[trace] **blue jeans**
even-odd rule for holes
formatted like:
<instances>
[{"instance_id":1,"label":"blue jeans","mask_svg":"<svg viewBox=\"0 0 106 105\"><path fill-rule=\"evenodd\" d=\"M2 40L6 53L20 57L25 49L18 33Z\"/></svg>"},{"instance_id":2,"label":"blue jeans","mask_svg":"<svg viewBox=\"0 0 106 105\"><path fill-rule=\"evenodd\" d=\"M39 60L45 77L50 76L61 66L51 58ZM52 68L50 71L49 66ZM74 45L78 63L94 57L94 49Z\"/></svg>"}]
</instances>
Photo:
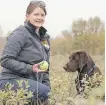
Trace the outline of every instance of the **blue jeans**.
<instances>
[{"instance_id":1,"label":"blue jeans","mask_svg":"<svg viewBox=\"0 0 106 105\"><path fill-rule=\"evenodd\" d=\"M14 79L4 80L0 80L0 89L4 89L5 88L5 84L7 83L14 84L13 90L17 90L19 88L19 84L18 84L17 80L19 81L23 80L21 81L25 80L24 81L28 81L28 86L29 84L28 90L32 92L33 92L33 96L36 98L43 99L44 100L48 99L48 93L50 92L50 88L43 84L39 82L29 79L24 78L20 78L20 79ZM23 81L22 85L22 88L25 88L25 84Z\"/></svg>"}]
</instances>

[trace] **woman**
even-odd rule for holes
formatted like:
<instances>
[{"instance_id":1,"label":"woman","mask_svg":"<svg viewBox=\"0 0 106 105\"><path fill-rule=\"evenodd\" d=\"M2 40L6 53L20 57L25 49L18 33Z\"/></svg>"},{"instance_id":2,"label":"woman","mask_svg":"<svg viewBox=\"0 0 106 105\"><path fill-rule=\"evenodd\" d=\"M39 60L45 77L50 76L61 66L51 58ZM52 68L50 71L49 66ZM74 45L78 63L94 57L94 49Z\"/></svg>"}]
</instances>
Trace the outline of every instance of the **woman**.
<instances>
[{"instance_id":1,"label":"woman","mask_svg":"<svg viewBox=\"0 0 106 105\"><path fill-rule=\"evenodd\" d=\"M29 87L28 89L33 92L34 96L40 99L43 98L43 100L47 100L48 98L48 94L50 91L49 71L49 67L47 71L43 72L42 71L38 69L39 63L39 62L43 61L47 61L49 65L49 55L50 51L49 44L50 46L49 40L49 36L46 32L48 31L42 26L45 20L45 17L47 13L46 11L45 4L43 1L38 1L34 0L36 1L31 1L27 8L26 13L26 19L25 24L20 26L14 30L8 38L7 43L4 48L4 50L1 59L1 65L3 68L0 78L0 88L2 89L7 82L9 82L18 86L17 82L15 81L19 80L23 80L28 81Z\"/></svg>"}]
</instances>

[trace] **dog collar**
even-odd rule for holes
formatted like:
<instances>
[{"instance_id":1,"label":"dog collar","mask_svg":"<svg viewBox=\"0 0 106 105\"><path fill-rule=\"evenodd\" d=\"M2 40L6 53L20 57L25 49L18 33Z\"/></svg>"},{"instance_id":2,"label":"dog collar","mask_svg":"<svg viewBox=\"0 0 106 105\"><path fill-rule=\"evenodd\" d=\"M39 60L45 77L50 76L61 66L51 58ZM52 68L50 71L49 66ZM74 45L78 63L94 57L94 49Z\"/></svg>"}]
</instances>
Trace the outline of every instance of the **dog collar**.
<instances>
[{"instance_id":1,"label":"dog collar","mask_svg":"<svg viewBox=\"0 0 106 105\"><path fill-rule=\"evenodd\" d=\"M96 65L92 65L94 66L88 71L87 75L89 75L94 69L95 67L96 69Z\"/></svg>"}]
</instances>

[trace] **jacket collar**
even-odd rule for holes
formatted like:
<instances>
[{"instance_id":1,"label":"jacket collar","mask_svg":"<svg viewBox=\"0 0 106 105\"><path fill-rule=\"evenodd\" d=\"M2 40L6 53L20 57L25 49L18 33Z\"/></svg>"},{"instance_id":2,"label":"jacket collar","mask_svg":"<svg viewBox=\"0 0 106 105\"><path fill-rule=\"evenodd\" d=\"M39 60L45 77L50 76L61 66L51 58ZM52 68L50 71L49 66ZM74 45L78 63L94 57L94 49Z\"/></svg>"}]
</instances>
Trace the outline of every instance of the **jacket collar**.
<instances>
[{"instance_id":1,"label":"jacket collar","mask_svg":"<svg viewBox=\"0 0 106 105\"><path fill-rule=\"evenodd\" d=\"M25 21L24 24L27 29L34 34L36 34L36 27L28 21ZM40 27L39 31L40 37L44 37L47 31L44 27Z\"/></svg>"}]
</instances>

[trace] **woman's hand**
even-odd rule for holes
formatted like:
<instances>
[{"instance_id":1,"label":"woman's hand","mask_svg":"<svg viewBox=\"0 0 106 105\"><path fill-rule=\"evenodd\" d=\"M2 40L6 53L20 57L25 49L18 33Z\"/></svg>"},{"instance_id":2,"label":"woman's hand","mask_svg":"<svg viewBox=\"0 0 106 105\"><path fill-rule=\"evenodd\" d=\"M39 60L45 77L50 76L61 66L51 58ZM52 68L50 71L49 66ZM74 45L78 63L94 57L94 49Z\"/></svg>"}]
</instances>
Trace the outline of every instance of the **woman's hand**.
<instances>
[{"instance_id":1,"label":"woman's hand","mask_svg":"<svg viewBox=\"0 0 106 105\"><path fill-rule=\"evenodd\" d=\"M33 72L38 72L36 73L40 72L44 72L43 71L39 69L39 64L34 64L33 67Z\"/></svg>"},{"instance_id":2,"label":"woman's hand","mask_svg":"<svg viewBox=\"0 0 106 105\"><path fill-rule=\"evenodd\" d=\"M33 71L36 72L46 72L47 71L49 66L47 61L41 61L41 62L33 65Z\"/></svg>"}]
</instances>

